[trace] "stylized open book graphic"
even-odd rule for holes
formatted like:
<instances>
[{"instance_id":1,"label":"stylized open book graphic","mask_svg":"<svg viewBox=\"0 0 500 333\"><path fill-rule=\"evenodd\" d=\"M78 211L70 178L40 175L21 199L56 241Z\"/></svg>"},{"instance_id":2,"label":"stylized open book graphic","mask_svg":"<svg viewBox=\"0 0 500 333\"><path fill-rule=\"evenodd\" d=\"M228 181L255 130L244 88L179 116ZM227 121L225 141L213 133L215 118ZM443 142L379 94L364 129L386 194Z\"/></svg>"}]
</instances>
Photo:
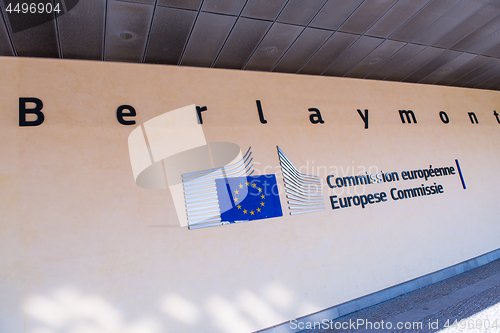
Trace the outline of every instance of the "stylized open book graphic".
<instances>
[{"instance_id":1,"label":"stylized open book graphic","mask_svg":"<svg viewBox=\"0 0 500 333\"><path fill-rule=\"evenodd\" d=\"M199 122L195 105L190 105L158 116L146 122L132 131L128 140L130 158L135 182L141 187L151 189L170 189L179 221L181 226L187 226L191 229L236 222L282 216L278 192L275 188L273 193L259 193L259 189L269 191L276 185L276 178L272 175L252 176L253 166L250 148L243 157L240 146L229 142L214 142L207 144L202 126Z\"/></svg>"}]
</instances>

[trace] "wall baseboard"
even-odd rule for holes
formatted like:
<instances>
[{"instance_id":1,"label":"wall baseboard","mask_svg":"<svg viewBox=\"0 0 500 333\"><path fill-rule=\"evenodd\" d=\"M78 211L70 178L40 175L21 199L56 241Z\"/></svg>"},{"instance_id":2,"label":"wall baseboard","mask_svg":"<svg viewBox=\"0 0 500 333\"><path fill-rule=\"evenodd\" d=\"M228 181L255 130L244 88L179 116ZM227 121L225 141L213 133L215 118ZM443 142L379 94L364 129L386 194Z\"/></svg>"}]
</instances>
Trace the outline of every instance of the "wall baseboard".
<instances>
[{"instance_id":1,"label":"wall baseboard","mask_svg":"<svg viewBox=\"0 0 500 333\"><path fill-rule=\"evenodd\" d=\"M500 258L500 249L498 249L479 256L457 264L425 275L402 283L373 293L320 311L303 317L297 318L295 324L311 322L320 322L325 319L332 320L372 306L402 295L419 289L458 275L498 259ZM302 331L302 329L292 329L289 321L277 325L254 332L257 333L294 333Z\"/></svg>"}]
</instances>

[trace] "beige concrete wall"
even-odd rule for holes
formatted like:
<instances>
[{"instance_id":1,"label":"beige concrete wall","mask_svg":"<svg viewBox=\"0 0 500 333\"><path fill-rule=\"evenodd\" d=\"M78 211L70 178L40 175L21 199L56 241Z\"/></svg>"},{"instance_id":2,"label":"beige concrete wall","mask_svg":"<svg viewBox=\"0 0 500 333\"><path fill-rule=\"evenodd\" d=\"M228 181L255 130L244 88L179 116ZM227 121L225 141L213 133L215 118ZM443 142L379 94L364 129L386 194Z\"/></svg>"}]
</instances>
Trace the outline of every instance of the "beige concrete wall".
<instances>
[{"instance_id":1,"label":"beige concrete wall","mask_svg":"<svg viewBox=\"0 0 500 333\"><path fill-rule=\"evenodd\" d=\"M259 329L320 310L408 280L499 248L500 226L497 213L500 126L492 113L500 104L500 92L350 79L178 67L77 61L1 58L0 132L0 331L13 333L26 332L245 332ZM396 172L433 166L454 166L455 159L459 159L467 187L464 191L458 176L433 179L445 188L443 194L362 207L332 210L327 197L336 193L325 188L326 211L289 217L284 194L280 196L285 215L280 218L195 230L180 229L169 190L145 190L134 184L127 147L128 134L138 125L158 115L191 104L206 105L203 128L207 140L236 142L244 151L251 145L257 170L276 173L281 184L276 144L301 171L320 175L324 185L327 173L337 174L360 167ZM45 123L36 127L18 127L18 97L37 97L44 102ZM137 109L136 126L123 126L116 121L116 108L127 103ZM418 124L401 124L398 109L414 109ZM357 188L358 193L388 192L394 186L386 183ZM309 122L309 107L321 109L325 124L314 125ZM369 130L365 130L357 109L369 109ZM267 124L260 124L255 102L261 99ZM414 187L426 182L418 181L395 182L397 188ZM438 111L446 110L451 122L445 125L439 119ZM479 119L479 125L471 125L467 113L473 111Z\"/></svg>"}]
</instances>

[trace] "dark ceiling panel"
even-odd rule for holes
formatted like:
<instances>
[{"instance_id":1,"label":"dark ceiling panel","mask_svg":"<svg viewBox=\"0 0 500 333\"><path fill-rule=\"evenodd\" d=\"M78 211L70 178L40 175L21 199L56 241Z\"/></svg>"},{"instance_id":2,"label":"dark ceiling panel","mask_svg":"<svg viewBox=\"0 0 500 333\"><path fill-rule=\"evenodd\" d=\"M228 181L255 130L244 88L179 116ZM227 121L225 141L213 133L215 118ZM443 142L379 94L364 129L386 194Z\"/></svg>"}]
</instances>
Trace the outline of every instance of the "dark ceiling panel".
<instances>
[{"instance_id":1,"label":"dark ceiling panel","mask_svg":"<svg viewBox=\"0 0 500 333\"><path fill-rule=\"evenodd\" d=\"M391 74L396 70L409 61L413 57L418 54L425 49L425 46L412 44L407 44L397 52L370 74L365 78L382 80Z\"/></svg>"},{"instance_id":2,"label":"dark ceiling panel","mask_svg":"<svg viewBox=\"0 0 500 333\"><path fill-rule=\"evenodd\" d=\"M389 38L404 41L409 41L411 40L430 25L440 18L444 14L456 4L461 0L434 0L425 7L394 33Z\"/></svg>"},{"instance_id":3,"label":"dark ceiling panel","mask_svg":"<svg viewBox=\"0 0 500 333\"><path fill-rule=\"evenodd\" d=\"M105 49L105 60L119 61L142 62L154 6L149 5L116 1L109 1L108 4ZM121 33L131 33L132 39L125 39L121 37Z\"/></svg>"},{"instance_id":4,"label":"dark ceiling panel","mask_svg":"<svg viewBox=\"0 0 500 333\"><path fill-rule=\"evenodd\" d=\"M500 55L500 42L499 44L493 47L489 50L484 53L486 55L495 57L499 57Z\"/></svg>"},{"instance_id":5,"label":"dark ceiling panel","mask_svg":"<svg viewBox=\"0 0 500 333\"><path fill-rule=\"evenodd\" d=\"M386 40L372 52L368 55L357 65L350 71L345 75L349 77L363 78L375 70L382 65L384 61L390 57L405 45L405 43L390 40Z\"/></svg>"},{"instance_id":6,"label":"dark ceiling panel","mask_svg":"<svg viewBox=\"0 0 500 333\"><path fill-rule=\"evenodd\" d=\"M214 66L219 68L240 69L243 67L273 22L244 18L239 18L229 36Z\"/></svg>"},{"instance_id":7,"label":"dark ceiling panel","mask_svg":"<svg viewBox=\"0 0 500 333\"><path fill-rule=\"evenodd\" d=\"M500 82L500 67L497 66L496 68L492 70L494 73L494 75L490 78L484 81L476 86L474 87L477 88L482 89L486 89Z\"/></svg>"},{"instance_id":8,"label":"dark ceiling panel","mask_svg":"<svg viewBox=\"0 0 500 333\"><path fill-rule=\"evenodd\" d=\"M471 52L473 47L479 48L482 52L486 51L497 44L500 40L498 38L498 33L494 34L492 33L497 32L500 27L500 16L497 16L491 20L475 31L470 34L466 37L451 47L453 49ZM478 41L479 44L486 43L483 45L478 45ZM494 36L494 38L489 38L490 36Z\"/></svg>"},{"instance_id":9,"label":"dark ceiling panel","mask_svg":"<svg viewBox=\"0 0 500 333\"><path fill-rule=\"evenodd\" d=\"M457 80L468 73L481 66L492 58L481 56L476 56L468 62L453 71L451 71L443 78L436 82L436 84L443 85L449 85L453 82Z\"/></svg>"},{"instance_id":10,"label":"dark ceiling panel","mask_svg":"<svg viewBox=\"0 0 500 333\"><path fill-rule=\"evenodd\" d=\"M486 89L499 82L500 82L500 67L498 66L494 68L489 72L488 73L488 77L484 76L481 77L481 78L483 82L479 83L473 87L481 89Z\"/></svg>"},{"instance_id":11,"label":"dark ceiling panel","mask_svg":"<svg viewBox=\"0 0 500 333\"><path fill-rule=\"evenodd\" d=\"M474 78L463 85L463 86L472 88L477 86L494 77L500 73L500 59L495 58L494 57L488 67L492 67L483 73Z\"/></svg>"},{"instance_id":12,"label":"dark ceiling panel","mask_svg":"<svg viewBox=\"0 0 500 333\"><path fill-rule=\"evenodd\" d=\"M420 83L433 84L440 80L449 75L471 60L477 56L473 54L467 53L463 53L451 61L445 64L426 77L420 81Z\"/></svg>"},{"instance_id":13,"label":"dark ceiling panel","mask_svg":"<svg viewBox=\"0 0 500 333\"><path fill-rule=\"evenodd\" d=\"M207 67L211 67L224 42L232 28L236 20L236 17L232 16L214 14L201 12L199 15L194 27L181 62L181 65Z\"/></svg>"},{"instance_id":14,"label":"dark ceiling panel","mask_svg":"<svg viewBox=\"0 0 500 333\"><path fill-rule=\"evenodd\" d=\"M387 80L396 81L402 81L416 71L421 67L427 64L432 60L436 58L439 54L443 52L444 50L436 48L430 47L426 47L423 51L419 53L396 71L386 78Z\"/></svg>"},{"instance_id":15,"label":"dark ceiling panel","mask_svg":"<svg viewBox=\"0 0 500 333\"><path fill-rule=\"evenodd\" d=\"M304 29L303 27L299 26L277 23L275 23L271 28L249 60L244 69L253 70L270 71L284 53L297 38ZM272 53L271 50L275 50Z\"/></svg>"},{"instance_id":16,"label":"dark ceiling panel","mask_svg":"<svg viewBox=\"0 0 500 333\"><path fill-rule=\"evenodd\" d=\"M279 22L301 25L307 25L313 18L317 14L320 9L326 2L325 0L310 0L306 1L302 0L290 0L283 11L282 11L277 20Z\"/></svg>"},{"instance_id":17,"label":"dark ceiling panel","mask_svg":"<svg viewBox=\"0 0 500 333\"><path fill-rule=\"evenodd\" d=\"M488 0L463 0L459 3L426 29L411 42L414 42L429 45L451 31L464 20L488 2Z\"/></svg>"},{"instance_id":18,"label":"dark ceiling panel","mask_svg":"<svg viewBox=\"0 0 500 333\"><path fill-rule=\"evenodd\" d=\"M298 73L305 74L314 74L318 75L322 73L325 69L329 67L331 63L355 41L359 36L352 34L337 32L331 36L328 40L312 57L307 63Z\"/></svg>"},{"instance_id":19,"label":"dark ceiling panel","mask_svg":"<svg viewBox=\"0 0 500 333\"><path fill-rule=\"evenodd\" d=\"M353 13L364 0L352 0L348 1L342 0L329 0L327 3L313 20L310 24L310 26L320 28L332 30L336 30L339 26L343 24L346 19Z\"/></svg>"},{"instance_id":20,"label":"dark ceiling panel","mask_svg":"<svg viewBox=\"0 0 500 333\"><path fill-rule=\"evenodd\" d=\"M158 5L175 7L179 8L188 9L193 9L198 10L202 1L203 0L157 0Z\"/></svg>"},{"instance_id":21,"label":"dark ceiling panel","mask_svg":"<svg viewBox=\"0 0 500 333\"><path fill-rule=\"evenodd\" d=\"M212 12L226 14L238 15L245 4L246 0L230 0L232 1L224 0L204 0L202 7L202 10Z\"/></svg>"},{"instance_id":22,"label":"dark ceiling panel","mask_svg":"<svg viewBox=\"0 0 500 333\"><path fill-rule=\"evenodd\" d=\"M59 34L63 58L82 59L97 60L102 60L103 54L103 40L104 28L105 2L94 0L87 0L85 1L79 1L77 5L71 10L58 18Z\"/></svg>"},{"instance_id":23,"label":"dark ceiling panel","mask_svg":"<svg viewBox=\"0 0 500 333\"><path fill-rule=\"evenodd\" d=\"M113 0L116 1L122 1L136 3L144 4L153 5L155 4L155 0ZM86 0L81 0L84 1Z\"/></svg>"},{"instance_id":24,"label":"dark ceiling panel","mask_svg":"<svg viewBox=\"0 0 500 333\"><path fill-rule=\"evenodd\" d=\"M59 5L55 8L56 12L43 10L40 14L37 9L37 3L41 3L45 9L45 4L49 2L49 0L35 1L21 1L5 0L0 2L3 9L2 14L2 18L6 19L10 24L9 31L14 33L40 25L54 20L57 11L63 15L64 8ZM35 4L33 13L29 9L30 3ZM10 6L8 11L6 10L5 5ZM67 8L71 8L70 4Z\"/></svg>"},{"instance_id":25,"label":"dark ceiling panel","mask_svg":"<svg viewBox=\"0 0 500 333\"><path fill-rule=\"evenodd\" d=\"M5 25L3 21L0 21L0 55L3 56L14 56L14 52L13 52L11 43L9 39L8 33L6 29Z\"/></svg>"},{"instance_id":26,"label":"dark ceiling panel","mask_svg":"<svg viewBox=\"0 0 500 333\"><path fill-rule=\"evenodd\" d=\"M486 89L500 89L500 0L215 0L60 0L71 11L54 20L50 13L30 21L13 13L6 17L7 25L0 27L0 55L7 55L157 63L163 64L240 69L416 82L430 84L475 87ZM0 1L0 6L5 16L5 4Z\"/></svg>"},{"instance_id":27,"label":"dark ceiling panel","mask_svg":"<svg viewBox=\"0 0 500 333\"><path fill-rule=\"evenodd\" d=\"M272 0L274 1L266 0L248 0L248 1L242 13L243 16L254 18L264 19L271 20L275 20L287 2L287 0Z\"/></svg>"},{"instance_id":28,"label":"dark ceiling panel","mask_svg":"<svg viewBox=\"0 0 500 333\"><path fill-rule=\"evenodd\" d=\"M188 10L158 6L155 11L145 62L151 63L168 64L177 65L188 38L190 32L197 14L197 11Z\"/></svg>"},{"instance_id":29,"label":"dark ceiling panel","mask_svg":"<svg viewBox=\"0 0 500 333\"><path fill-rule=\"evenodd\" d=\"M496 61L494 61L498 59L492 58L487 58L489 59L485 59L484 64L471 71L452 83L452 85L457 86L462 86L466 84L472 80L484 74L495 67L496 67Z\"/></svg>"},{"instance_id":30,"label":"dark ceiling panel","mask_svg":"<svg viewBox=\"0 0 500 333\"><path fill-rule=\"evenodd\" d=\"M347 20L339 29L340 31L356 33L362 34L368 29L388 10L398 1L396 0L371 0L369 1L365 1Z\"/></svg>"},{"instance_id":31,"label":"dark ceiling panel","mask_svg":"<svg viewBox=\"0 0 500 333\"><path fill-rule=\"evenodd\" d=\"M387 37L395 31L408 20L426 5L430 0L400 0L385 14L367 31L367 35L383 37Z\"/></svg>"},{"instance_id":32,"label":"dark ceiling panel","mask_svg":"<svg viewBox=\"0 0 500 333\"><path fill-rule=\"evenodd\" d=\"M448 63L457 57L462 53L458 51L446 50L440 54L436 58L432 60L428 63L418 68L418 70L413 73L409 76L404 79L405 82L418 82L420 81L435 71L439 68Z\"/></svg>"},{"instance_id":33,"label":"dark ceiling panel","mask_svg":"<svg viewBox=\"0 0 500 333\"><path fill-rule=\"evenodd\" d=\"M343 54L337 59L336 58L335 62L322 74L330 76L343 76L356 66L358 63L376 48L383 42L383 39L372 37L366 36L362 36Z\"/></svg>"},{"instance_id":34,"label":"dark ceiling panel","mask_svg":"<svg viewBox=\"0 0 500 333\"><path fill-rule=\"evenodd\" d=\"M433 42L433 45L440 47L448 48L454 45L478 29L482 26L487 22L496 16L500 13L500 8L497 6L495 6L490 3L480 9L457 26L448 33L435 42Z\"/></svg>"},{"instance_id":35,"label":"dark ceiling panel","mask_svg":"<svg viewBox=\"0 0 500 333\"><path fill-rule=\"evenodd\" d=\"M467 49L468 52L479 54L485 54L489 53L486 51L491 51L496 47L500 47L500 30L497 30L492 33L486 37L480 40L476 40L477 43Z\"/></svg>"},{"instance_id":36,"label":"dark ceiling panel","mask_svg":"<svg viewBox=\"0 0 500 333\"><path fill-rule=\"evenodd\" d=\"M58 45L55 27L55 20L53 20L12 34L12 38L16 51L19 56L34 57L38 57L59 58L59 54Z\"/></svg>"},{"instance_id":37,"label":"dark ceiling panel","mask_svg":"<svg viewBox=\"0 0 500 333\"><path fill-rule=\"evenodd\" d=\"M498 83L497 83L487 88L489 89L496 90L500 90L500 82Z\"/></svg>"},{"instance_id":38,"label":"dark ceiling panel","mask_svg":"<svg viewBox=\"0 0 500 333\"><path fill-rule=\"evenodd\" d=\"M332 34L332 32L326 30L310 28L306 28L304 32L299 37L273 70L277 72L296 73L306 62L309 58Z\"/></svg>"}]
</instances>

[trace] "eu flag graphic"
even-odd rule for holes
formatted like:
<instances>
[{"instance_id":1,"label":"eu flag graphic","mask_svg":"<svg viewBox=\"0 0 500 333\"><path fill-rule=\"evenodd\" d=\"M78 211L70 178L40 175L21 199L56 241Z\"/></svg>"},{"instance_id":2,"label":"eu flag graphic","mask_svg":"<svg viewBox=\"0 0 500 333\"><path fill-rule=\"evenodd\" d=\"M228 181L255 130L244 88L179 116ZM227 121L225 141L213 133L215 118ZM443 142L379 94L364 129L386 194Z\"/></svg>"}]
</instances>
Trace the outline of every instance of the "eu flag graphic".
<instances>
[{"instance_id":1,"label":"eu flag graphic","mask_svg":"<svg viewBox=\"0 0 500 333\"><path fill-rule=\"evenodd\" d=\"M243 221L248 221L283 216L279 196L276 178L274 174L267 175L225 178L216 179L216 185L222 222L233 223Z\"/></svg>"}]
</instances>

